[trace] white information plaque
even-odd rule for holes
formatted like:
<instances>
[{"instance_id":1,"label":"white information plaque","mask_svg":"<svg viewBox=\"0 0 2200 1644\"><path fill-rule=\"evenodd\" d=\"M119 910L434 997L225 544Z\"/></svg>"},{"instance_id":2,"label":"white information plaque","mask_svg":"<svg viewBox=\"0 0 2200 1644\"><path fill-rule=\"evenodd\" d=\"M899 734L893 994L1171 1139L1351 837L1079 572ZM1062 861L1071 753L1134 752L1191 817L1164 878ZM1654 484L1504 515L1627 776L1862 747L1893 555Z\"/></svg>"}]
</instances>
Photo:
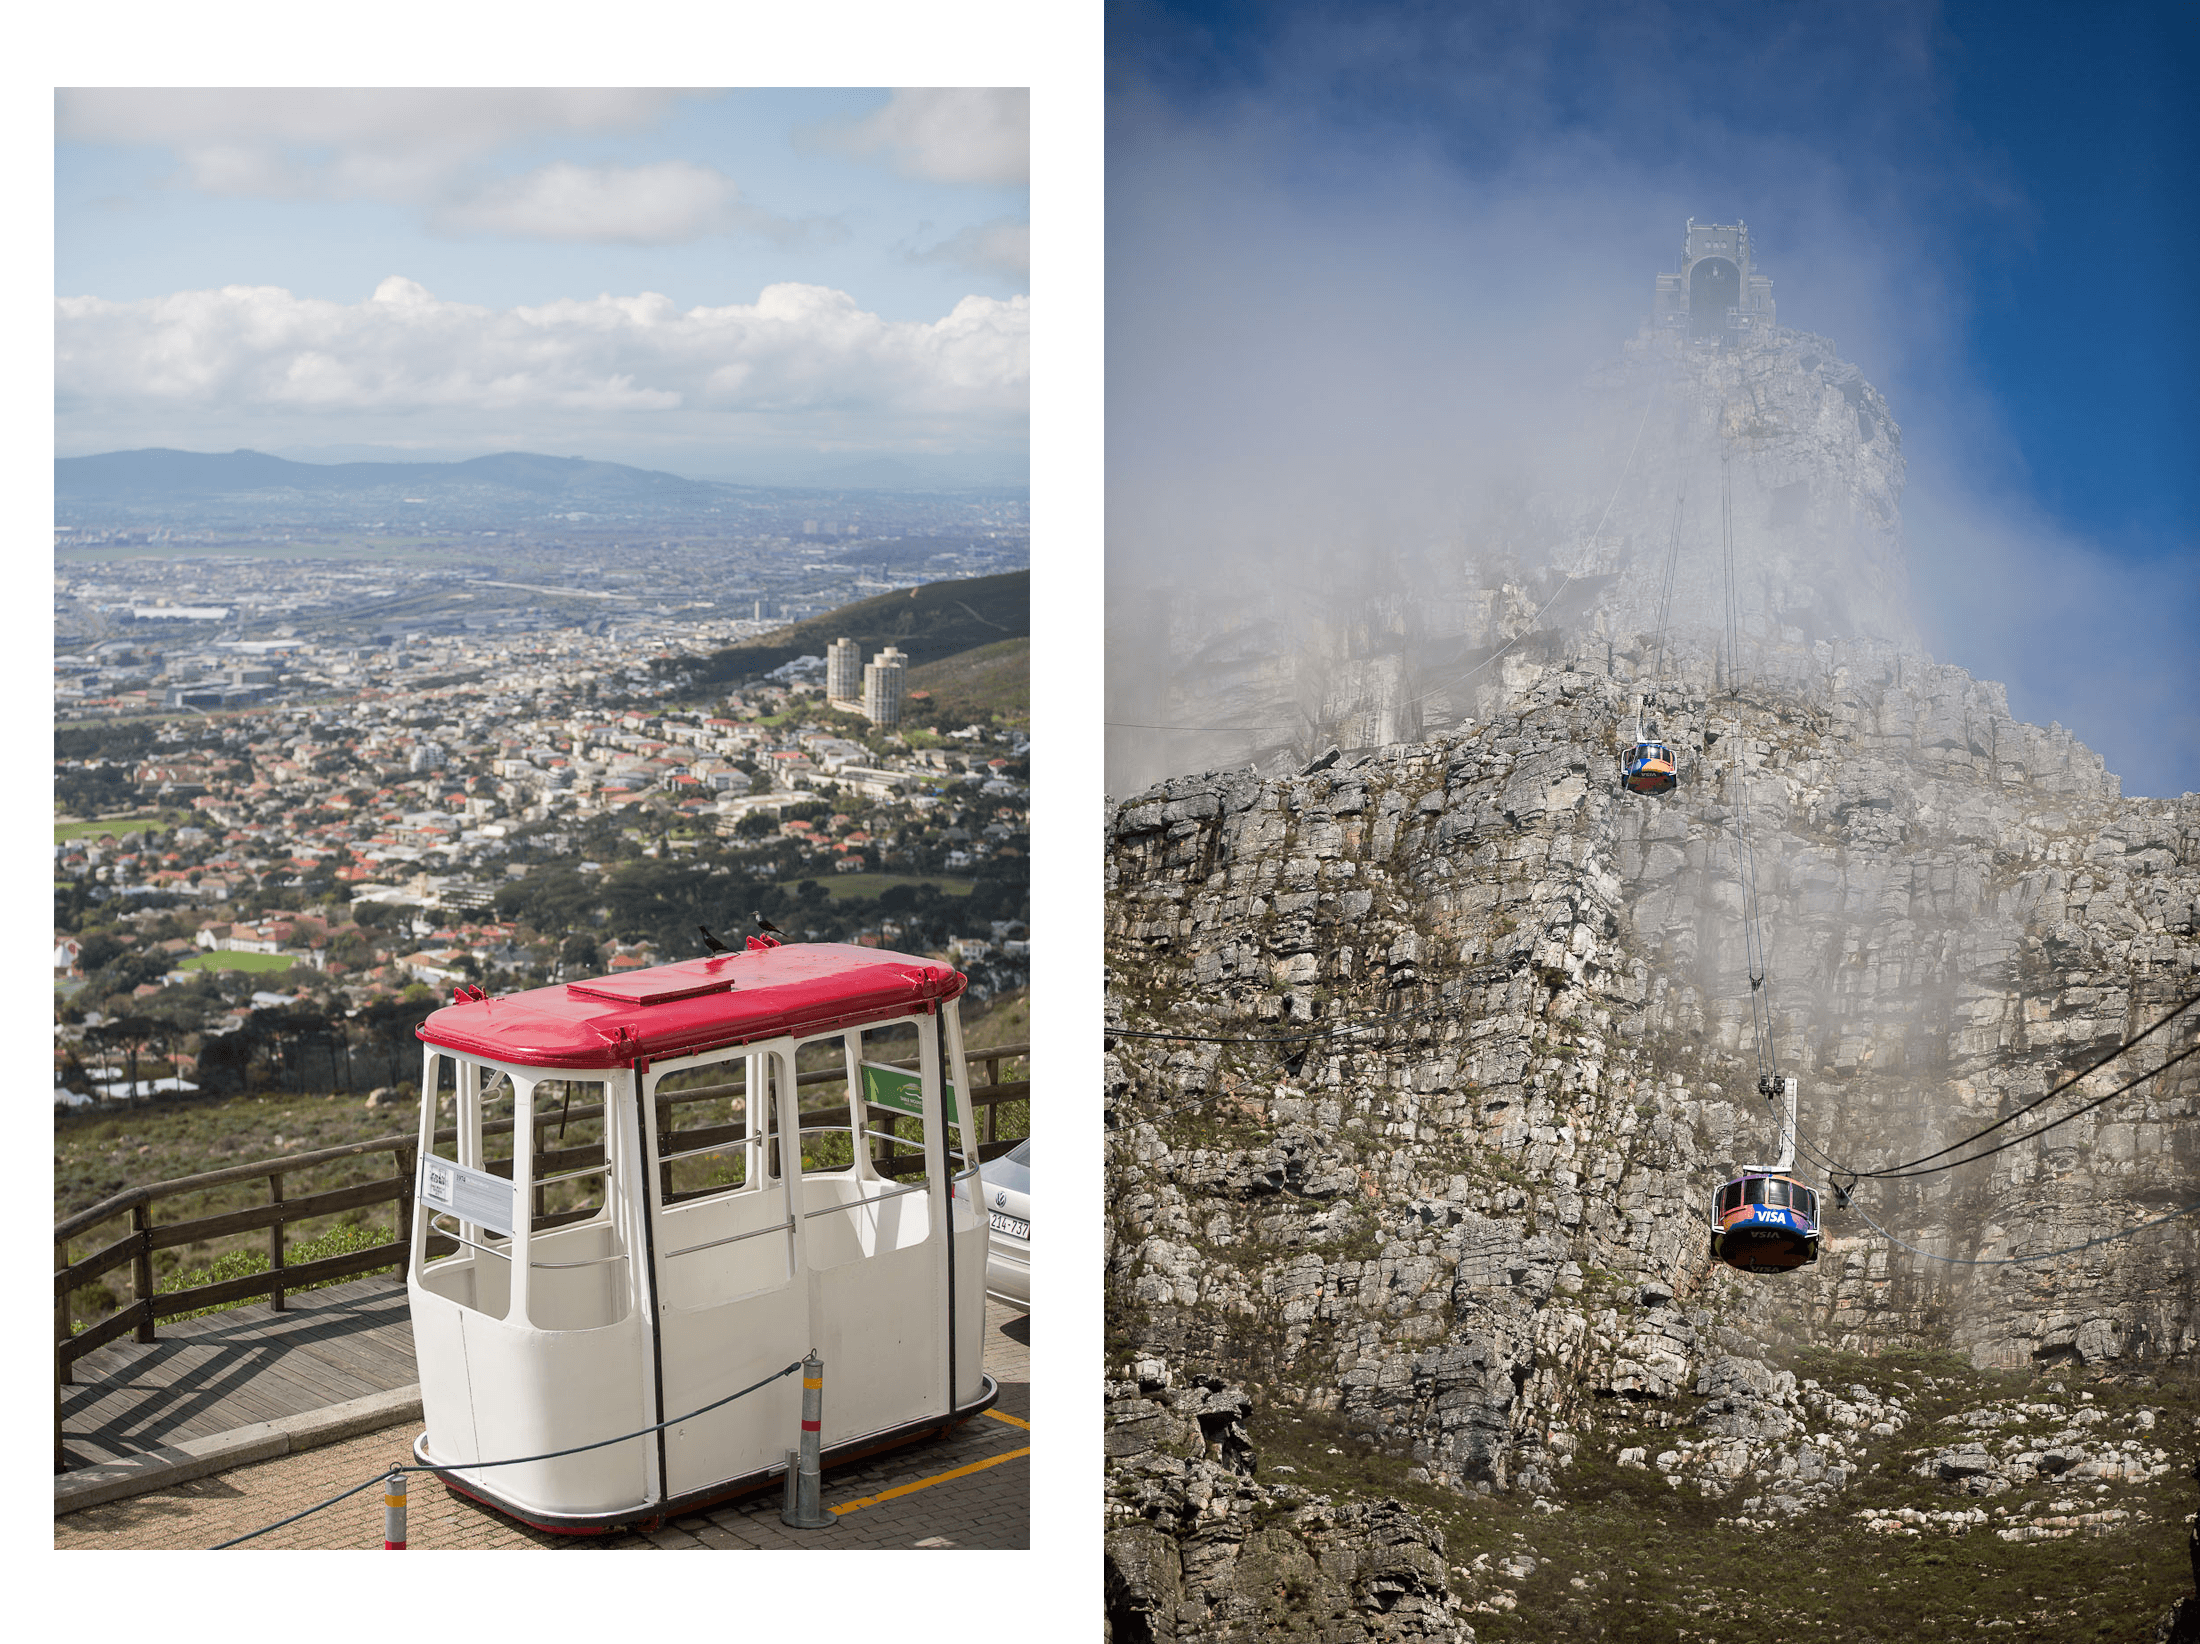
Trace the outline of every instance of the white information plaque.
<instances>
[{"instance_id":1,"label":"white information plaque","mask_svg":"<svg viewBox=\"0 0 2200 1644\"><path fill-rule=\"evenodd\" d=\"M423 1162L419 1199L429 1212L448 1212L461 1220L509 1237L513 1234L513 1186L509 1180L432 1156Z\"/></svg>"}]
</instances>

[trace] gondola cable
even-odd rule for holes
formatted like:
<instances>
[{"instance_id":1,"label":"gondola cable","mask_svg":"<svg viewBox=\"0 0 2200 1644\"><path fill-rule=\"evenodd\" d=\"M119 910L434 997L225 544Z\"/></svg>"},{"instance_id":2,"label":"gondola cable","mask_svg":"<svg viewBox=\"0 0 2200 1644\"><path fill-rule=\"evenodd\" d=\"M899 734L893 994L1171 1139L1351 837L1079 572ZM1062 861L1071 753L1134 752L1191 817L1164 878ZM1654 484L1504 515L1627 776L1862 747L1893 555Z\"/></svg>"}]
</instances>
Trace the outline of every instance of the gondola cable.
<instances>
[{"instance_id":1,"label":"gondola cable","mask_svg":"<svg viewBox=\"0 0 2200 1644\"><path fill-rule=\"evenodd\" d=\"M1657 613L1654 644L1655 661L1651 696L1653 700L1663 690L1666 673L1671 604L1677 576L1677 566L1687 489L1685 477L1676 497L1664 578ZM1638 719L1638 741L1642 739L1642 726Z\"/></svg>"},{"instance_id":2,"label":"gondola cable","mask_svg":"<svg viewBox=\"0 0 2200 1644\"><path fill-rule=\"evenodd\" d=\"M2036 1138L2102 1106L2193 1056L2200 1055L2200 1044L2196 1044L2167 1059L2158 1066L2135 1076L2116 1089L2093 1100L2065 1115L1983 1151L1941 1164L1925 1165L1918 1169L1857 1172L1844 1171L1855 1179L1907 1180L1976 1162Z\"/></svg>"},{"instance_id":3,"label":"gondola cable","mask_svg":"<svg viewBox=\"0 0 2200 1644\"><path fill-rule=\"evenodd\" d=\"M1854 1207L1875 1232L1892 1244L1925 1258L1951 1265L1981 1266L2018 1264L2050 1260L2130 1237L2145 1230L2200 1211L2200 1200L2146 1222L2078 1244L2032 1255L2003 1258L1966 1258L1946 1256L1909 1244L1882 1227L1860 1206Z\"/></svg>"},{"instance_id":4,"label":"gondola cable","mask_svg":"<svg viewBox=\"0 0 2200 1644\"><path fill-rule=\"evenodd\" d=\"M2135 1047L2200 1002L2200 992L2184 998L2166 1015L2039 1097L1970 1136L1921 1158L1873 1171L1854 1172L1859 1176L1882 1176L1925 1173L1916 1168L1980 1140L2043 1105Z\"/></svg>"},{"instance_id":5,"label":"gondola cable","mask_svg":"<svg viewBox=\"0 0 2200 1644\"><path fill-rule=\"evenodd\" d=\"M1969 1137L1922 1158L1880 1170L1862 1171L1839 1161L1806 1133L1798 1132L1800 1143L1835 1177L1848 1176L1850 1189L1835 1188L1845 1209L1847 1195L1862 1179L1904 1179L1933 1173L1990 1156L2015 1142L2033 1138L2124 1094L2183 1060L2189 1050L2130 1080L2116 1090L2061 1118L1989 1151L1925 1169L1919 1169L1945 1154L1968 1146L2039 1107L2114 1060L2200 1002L2200 993L2183 1000L2168 1014L2043 1095Z\"/></svg>"}]
</instances>

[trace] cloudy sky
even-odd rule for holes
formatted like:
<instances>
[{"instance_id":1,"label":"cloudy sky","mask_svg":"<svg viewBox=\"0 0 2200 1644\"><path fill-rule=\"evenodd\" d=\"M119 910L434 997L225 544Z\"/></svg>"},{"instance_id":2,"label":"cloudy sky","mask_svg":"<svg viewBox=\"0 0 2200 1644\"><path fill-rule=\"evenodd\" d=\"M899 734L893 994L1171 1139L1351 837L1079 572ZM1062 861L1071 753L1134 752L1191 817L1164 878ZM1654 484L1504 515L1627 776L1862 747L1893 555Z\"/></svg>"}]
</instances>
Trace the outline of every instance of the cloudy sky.
<instances>
[{"instance_id":1,"label":"cloudy sky","mask_svg":"<svg viewBox=\"0 0 2200 1644\"><path fill-rule=\"evenodd\" d=\"M1028 448L1029 97L1024 91L79 90L56 96L57 455L151 446L357 456L363 446L444 458L512 448L631 462L695 475L761 480L889 456L937 477L1021 478Z\"/></svg>"},{"instance_id":2,"label":"cloudy sky","mask_svg":"<svg viewBox=\"0 0 2200 1644\"><path fill-rule=\"evenodd\" d=\"M2019 716L2075 729L2138 794L2200 790L2200 347L2196 347L2195 76L2200 12L2171 0L2108 0L2074 28L2068 7L2017 0L1858 0L1842 7L1768 6L1731 0L1394 0L1381 4L1110 0L1108 101L1108 572L1184 574L1218 543L1257 544L1278 576L1341 539L1326 515L1416 529L1415 502L1478 446L1564 436L1565 395L1643 322L1655 273L1675 267L1684 219L1746 220L1785 325L1827 336L1890 397L1910 467L1904 518L1921 625L1933 654L2009 686Z\"/></svg>"}]
</instances>

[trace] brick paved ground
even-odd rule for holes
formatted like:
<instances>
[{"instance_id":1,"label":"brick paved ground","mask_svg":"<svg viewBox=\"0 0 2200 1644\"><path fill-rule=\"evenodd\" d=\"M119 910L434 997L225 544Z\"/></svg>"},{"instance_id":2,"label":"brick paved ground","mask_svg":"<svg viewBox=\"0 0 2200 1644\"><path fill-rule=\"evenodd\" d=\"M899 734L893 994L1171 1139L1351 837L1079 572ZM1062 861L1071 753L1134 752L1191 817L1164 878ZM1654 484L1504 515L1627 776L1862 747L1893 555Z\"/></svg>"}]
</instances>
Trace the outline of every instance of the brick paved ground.
<instances>
[{"instance_id":1,"label":"brick paved ground","mask_svg":"<svg viewBox=\"0 0 2200 1644\"><path fill-rule=\"evenodd\" d=\"M594 1537L558 1537L531 1531L416 1474L409 1478L408 1542L413 1548L858 1548L938 1546L1017 1549L1029 1547L1029 1460L1012 1454L1030 1444L1028 1316L989 1302L986 1368L1003 1385L997 1412L971 1419L949 1435L826 1472L823 1502L832 1509L997 1457L1011 1457L971 1473L840 1513L829 1528L804 1533L781 1525L778 1484L739 1501L670 1521L661 1530ZM408 1459L415 1426L407 1425L57 1518L56 1548L204 1548L311 1505ZM381 1491L372 1489L249 1545L270 1548L380 1548L382 1519Z\"/></svg>"}]
</instances>

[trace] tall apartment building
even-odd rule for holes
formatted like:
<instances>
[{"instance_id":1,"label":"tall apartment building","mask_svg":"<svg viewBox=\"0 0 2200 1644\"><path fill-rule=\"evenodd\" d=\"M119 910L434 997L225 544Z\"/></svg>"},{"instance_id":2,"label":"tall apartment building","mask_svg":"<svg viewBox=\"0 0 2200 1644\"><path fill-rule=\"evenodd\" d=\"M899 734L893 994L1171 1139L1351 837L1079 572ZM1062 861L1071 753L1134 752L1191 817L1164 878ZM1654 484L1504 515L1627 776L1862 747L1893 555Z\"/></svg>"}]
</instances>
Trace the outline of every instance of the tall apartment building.
<instances>
[{"instance_id":1,"label":"tall apartment building","mask_svg":"<svg viewBox=\"0 0 2200 1644\"><path fill-rule=\"evenodd\" d=\"M861 700L864 686L863 667L859 645L853 639L842 637L830 644L827 651L827 697L831 702L854 704Z\"/></svg>"},{"instance_id":2,"label":"tall apartment building","mask_svg":"<svg viewBox=\"0 0 2200 1644\"><path fill-rule=\"evenodd\" d=\"M874 657L863 673L863 713L875 724L888 727L898 725L902 710L906 656L895 647L889 646Z\"/></svg>"}]
</instances>

